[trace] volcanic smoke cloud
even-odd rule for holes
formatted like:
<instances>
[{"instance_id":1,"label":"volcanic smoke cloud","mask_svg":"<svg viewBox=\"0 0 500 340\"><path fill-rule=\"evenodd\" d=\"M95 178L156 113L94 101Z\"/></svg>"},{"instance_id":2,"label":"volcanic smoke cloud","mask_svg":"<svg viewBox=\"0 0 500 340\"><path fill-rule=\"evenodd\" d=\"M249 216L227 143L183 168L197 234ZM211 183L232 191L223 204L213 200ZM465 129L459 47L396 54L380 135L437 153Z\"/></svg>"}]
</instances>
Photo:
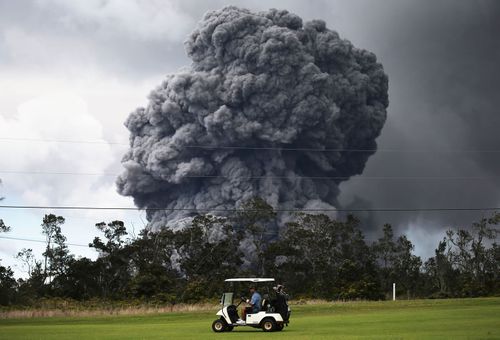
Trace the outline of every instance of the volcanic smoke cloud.
<instances>
[{"instance_id":1,"label":"volcanic smoke cloud","mask_svg":"<svg viewBox=\"0 0 500 340\"><path fill-rule=\"evenodd\" d=\"M153 210L155 208L196 209L206 212L236 208L252 197L259 196L275 207L282 209L324 209L336 206L340 180L302 178L319 176L348 177L362 173L367 159L374 152L350 152L314 151L306 149L376 149L376 141L385 122L388 103L388 79L373 53L357 48L326 27L322 20L314 20L304 24L298 16L283 10L255 13L234 7L228 7L206 14L186 43L187 54L193 61L191 66L169 76L150 94L148 107L138 109L129 116L125 124L130 131L130 148L123 159L124 172L117 180L119 193L132 197L139 208L145 209L152 228L169 225L195 213L187 210Z\"/></svg>"}]
</instances>

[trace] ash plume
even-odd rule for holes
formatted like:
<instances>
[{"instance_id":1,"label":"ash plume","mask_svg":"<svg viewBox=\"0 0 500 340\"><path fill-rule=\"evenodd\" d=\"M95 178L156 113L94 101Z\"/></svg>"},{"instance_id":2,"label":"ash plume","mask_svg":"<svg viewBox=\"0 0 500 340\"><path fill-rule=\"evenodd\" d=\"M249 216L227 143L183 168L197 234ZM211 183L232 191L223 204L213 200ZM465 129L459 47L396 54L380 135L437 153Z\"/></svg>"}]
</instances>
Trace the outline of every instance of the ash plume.
<instances>
[{"instance_id":1,"label":"ash plume","mask_svg":"<svg viewBox=\"0 0 500 340\"><path fill-rule=\"evenodd\" d=\"M132 196L136 205L145 210L152 228L170 225L195 213L187 210L153 210L157 208L212 210L235 209L251 197L260 196L273 206L284 209L331 208L337 206L338 186L341 181L361 173L371 152L314 151L309 149L376 149L376 141L385 122L388 103L388 79L373 53L357 48L330 29L320 20L303 23L301 18L284 10L272 10L257 13L234 7L226 7L220 10L208 12L185 43L188 56L193 60L190 66L170 75L150 94L148 107L138 109L129 116L125 125L130 131L130 148L122 160L125 171L117 180L118 191L123 195ZM344 178L332 180L308 178L326 176Z\"/></svg>"}]
</instances>

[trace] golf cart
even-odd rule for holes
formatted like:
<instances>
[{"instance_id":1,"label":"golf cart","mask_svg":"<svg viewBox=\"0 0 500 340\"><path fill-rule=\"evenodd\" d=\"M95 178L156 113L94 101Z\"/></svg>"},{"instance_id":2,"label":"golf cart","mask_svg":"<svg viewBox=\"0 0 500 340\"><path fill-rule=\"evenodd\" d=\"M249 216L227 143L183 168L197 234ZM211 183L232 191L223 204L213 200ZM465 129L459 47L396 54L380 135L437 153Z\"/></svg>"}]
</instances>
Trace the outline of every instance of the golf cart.
<instances>
[{"instance_id":1,"label":"golf cart","mask_svg":"<svg viewBox=\"0 0 500 340\"><path fill-rule=\"evenodd\" d=\"M272 278L233 278L225 280L226 288L222 296L221 301L222 308L215 314L221 317L213 322L212 327L214 332L220 332L231 331L238 326L248 326L256 328L262 328L264 332L282 331L285 325L288 326L290 314L290 310L287 303L284 293L277 292L271 288L275 280ZM244 297L234 298L240 293L246 292L249 285L256 286L262 297L261 307L259 313L247 313L244 321L240 319L238 313L238 307L242 303L248 300ZM235 300L239 302L236 305Z\"/></svg>"}]
</instances>

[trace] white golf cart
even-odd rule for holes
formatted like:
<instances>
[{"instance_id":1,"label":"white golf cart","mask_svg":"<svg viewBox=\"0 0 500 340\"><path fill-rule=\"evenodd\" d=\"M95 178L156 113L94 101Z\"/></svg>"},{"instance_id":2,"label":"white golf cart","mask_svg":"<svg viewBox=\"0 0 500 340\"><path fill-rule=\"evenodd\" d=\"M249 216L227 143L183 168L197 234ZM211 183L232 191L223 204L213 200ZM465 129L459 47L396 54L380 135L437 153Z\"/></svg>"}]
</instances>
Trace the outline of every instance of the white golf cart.
<instances>
[{"instance_id":1,"label":"white golf cart","mask_svg":"<svg viewBox=\"0 0 500 340\"><path fill-rule=\"evenodd\" d=\"M256 328L262 328L262 330L267 332L278 331L282 331L285 325L289 325L290 309L285 298L271 288L275 280L272 278L232 278L225 280L226 284L225 292L222 296L221 301L222 308L215 314L221 317L213 322L212 327L214 332L220 332L231 331L238 326L248 326ZM235 305L234 303L235 297L239 293L245 292L246 294L249 285L256 286L258 291L262 297L261 307L259 313L247 313L245 320L239 319L238 312L238 306L247 300L243 297L238 297L239 302Z\"/></svg>"}]
</instances>

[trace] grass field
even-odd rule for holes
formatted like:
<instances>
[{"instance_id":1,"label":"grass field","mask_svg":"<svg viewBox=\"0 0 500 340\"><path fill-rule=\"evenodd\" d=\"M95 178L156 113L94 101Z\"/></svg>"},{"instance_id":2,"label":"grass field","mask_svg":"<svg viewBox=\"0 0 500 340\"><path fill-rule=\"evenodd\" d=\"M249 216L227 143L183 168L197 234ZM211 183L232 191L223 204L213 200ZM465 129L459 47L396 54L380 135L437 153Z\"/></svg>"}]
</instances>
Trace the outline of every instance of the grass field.
<instances>
[{"instance_id":1,"label":"grass field","mask_svg":"<svg viewBox=\"0 0 500 340\"><path fill-rule=\"evenodd\" d=\"M479 298L473 299L431 300L339 303L292 306L291 325L282 332L265 333L260 330L246 327L236 329L230 333L212 333L210 326L215 317L215 312L189 312L139 316L44 318L16 319L0 319L0 339L7 339L234 339L275 338L298 339L440 339L500 339L500 298Z\"/></svg>"}]
</instances>

